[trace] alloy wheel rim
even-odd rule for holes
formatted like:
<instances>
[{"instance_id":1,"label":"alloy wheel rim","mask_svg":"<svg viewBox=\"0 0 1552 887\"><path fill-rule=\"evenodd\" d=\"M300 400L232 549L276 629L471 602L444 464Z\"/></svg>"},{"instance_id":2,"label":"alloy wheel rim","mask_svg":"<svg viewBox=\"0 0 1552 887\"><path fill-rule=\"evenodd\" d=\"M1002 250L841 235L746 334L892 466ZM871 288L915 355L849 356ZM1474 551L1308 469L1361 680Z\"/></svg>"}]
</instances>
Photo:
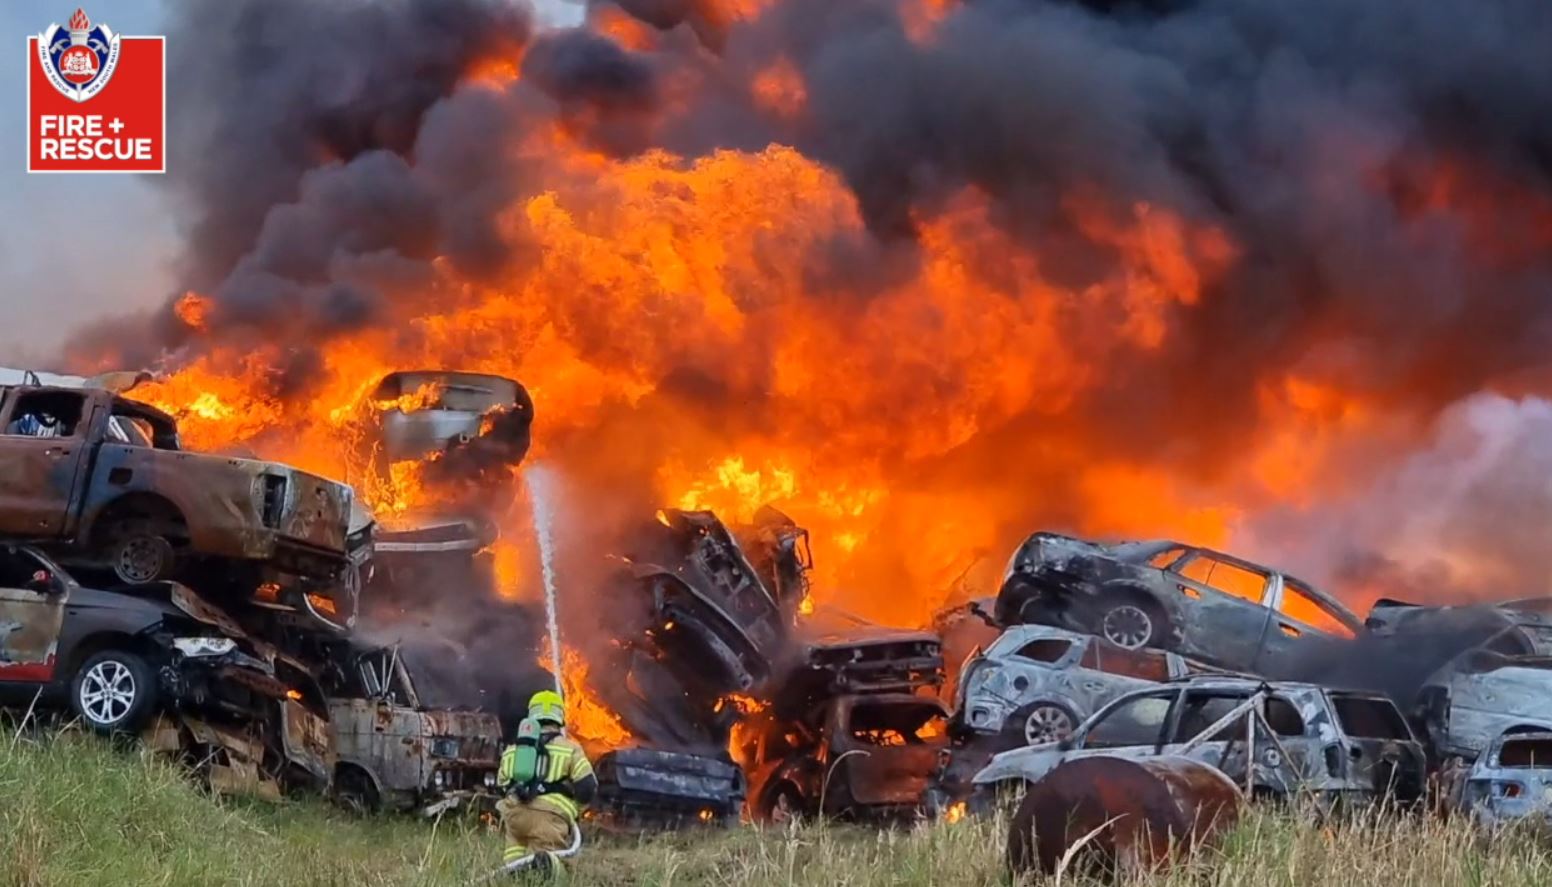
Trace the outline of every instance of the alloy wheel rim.
<instances>
[{"instance_id":1,"label":"alloy wheel rim","mask_svg":"<svg viewBox=\"0 0 1552 887\"><path fill-rule=\"evenodd\" d=\"M1139 607L1129 604L1123 604L1113 608L1106 613L1102 625L1102 629L1106 639L1124 648L1133 649L1141 648L1152 634L1152 622L1147 613Z\"/></svg>"},{"instance_id":2,"label":"alloy wheel rim","mask_svg":"<svg viewBox=\"0 0 1552 887\"><path fill-rule=\"evenodd\" d=\"M1031 711L1025 722L1025 739L1031 745L1042 744L1066 738L1072 731L1072 723L1066 714L1053 706L1041 706Z\"/></svg>"},{"instance_id":3,"label":"alloy wheel rim","mask_svg":"<svg viewBox=\"0 0 1552 887\"><path fill-rule=\"evenodd\" d=\"M105 660L94 665L83 678L80 691L80 700L82 708L89 718L99 724L109 725L119 722L128 714L135 700L136 688L134 676L127 666L117 660Z\"/></svg>"}]
</instances>

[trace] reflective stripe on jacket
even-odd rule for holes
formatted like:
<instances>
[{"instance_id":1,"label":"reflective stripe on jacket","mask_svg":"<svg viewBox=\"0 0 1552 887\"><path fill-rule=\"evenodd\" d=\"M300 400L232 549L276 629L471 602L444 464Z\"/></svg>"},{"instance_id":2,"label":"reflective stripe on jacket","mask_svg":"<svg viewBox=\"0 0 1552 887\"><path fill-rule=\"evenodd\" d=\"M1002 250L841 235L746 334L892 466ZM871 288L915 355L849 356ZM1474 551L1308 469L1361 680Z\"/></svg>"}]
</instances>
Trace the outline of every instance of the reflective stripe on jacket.
<instances>
[{"instance_id":1,"label":"reflective stripe on jacket","mask_svg":"<svg viewBox=\"0 0 1552 887\"><path fill-rule=\"evenodd\" d=\"M548 758L548 767L542 781L547 784L576 783L594 774L592 766L579 744L562 735L556 734L545 739L545 748ZM551 810L573 821L579 816L579 805L570 797L557 791L536 796L531 802L532 806ZM517 750L516 746L507 746L503 751L497 776L498 784L504 787L514 783Z\"/></svg>"}]
</instances>

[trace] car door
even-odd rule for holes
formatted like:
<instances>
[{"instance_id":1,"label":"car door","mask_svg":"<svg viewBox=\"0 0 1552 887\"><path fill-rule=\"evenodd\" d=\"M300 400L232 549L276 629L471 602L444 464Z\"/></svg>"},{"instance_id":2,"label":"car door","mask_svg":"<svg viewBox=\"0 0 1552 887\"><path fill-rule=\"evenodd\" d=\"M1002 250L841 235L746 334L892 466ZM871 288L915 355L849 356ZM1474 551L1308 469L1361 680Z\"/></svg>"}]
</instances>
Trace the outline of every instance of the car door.
<instances>
[{"instance_id":1,"label":"car door","mask_svg":"<svg viewBox=\"0 0 1552 887\"><path fill-rule=\"evenodd\" d=\"M53 538L67 533L70 508L87 462L88 429L91 425L90 402L84 392L56 389L11 388L7 393L0 409L0 532L33 538Z\"/></svg>"},{"instance_id":2,"label":"car door","mask_svg":"<svg viewBox=\"0 0 1552 887\"><path fill-rule=\"evenodd\" d=\"M1253 670L1273 613L1265 605L1272 590L1272 573L1261 568L1208 550L1197 550L1165 572L1177 591L1189 600L1183 625L1177 626L1183 638L1182 652L1229 668Z\"/></svg>"},{"instance_id":3,"label":"car door","mask_svg":"<svg viewBox=\"0 0 1552 887\"><path fill-rule=\"evenodd\" d=\"M69 582L51 564L24 548L16 545L0 545L0 681L9 684L41 684L54 680L59 641L68 597Z\"/></svg>"},{"instance_id":4,"label":"car door","mask_svg":"<svg viewBox=\"0 0 1552 887\"><path fill-rule=\"evenodd\" d=\"M1356 637L1353 628L1298 580L1279 575L1272 582L1268 601L1271 617L1256 667L1262 673L1279 674L1299 656L1311 657L1320 655L1320 646Z\"/></svg>"}]
</instances>

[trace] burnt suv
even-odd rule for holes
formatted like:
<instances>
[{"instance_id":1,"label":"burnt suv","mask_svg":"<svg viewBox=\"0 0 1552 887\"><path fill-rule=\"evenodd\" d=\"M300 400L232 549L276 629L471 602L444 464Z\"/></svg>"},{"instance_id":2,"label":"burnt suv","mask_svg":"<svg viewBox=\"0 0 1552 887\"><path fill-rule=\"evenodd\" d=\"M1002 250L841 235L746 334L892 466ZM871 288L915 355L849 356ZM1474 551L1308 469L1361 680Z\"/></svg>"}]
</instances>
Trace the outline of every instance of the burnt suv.
<instances>
[{"instance_id":1,"label":"burnt suv","mask_svg":"<svg viewBox=\"0 0 1552 887\"><path fill-rule=\"evenodd\" d=\"M1376 694L1331 690L1309 684L1206 675L1128 694L1105 706L1063 741L999 753L973 778L975 807L985 809L993 798L1037 781L1066 760L1102 756L1141 760L1165 756L1189 758L1216 767L1257 797L1284 798L1306 793L1320 800L1417 800L1424 791L1426 752L1393 702Z\"/></svg>"},{"instance_id":2,"label":"burnt suv","mask_svg":"<svg viewBox=\"0 0 1552 887\"><path fill-rule=\"evenodd\" d=\"M1159 647L1233 670L1276 675L1302 653L1319 654L1322 643L1354 637L1364 629L1360 620L1337 601L1293 576L1222 553L1169 541L1133 542L1107 546L1052 533L1036 533L1020 546L1008 564L996 605L996 620L1002 624L1040 623L1095 634L1124 648Z\"/></svg>"},{"instance_id":3,"label":"burnt suv","mask_svg":"<svg viewBox=\"0 0 1552 887\"><path fill-rule=\"evenodd\" d=\"M306 613L335 628L351 624L363 555L370 545L370 520L354 506L353 490L345 485L281 464L182 451L175 421L164 412L102 389L22 385L0 387L0 535L38 544L77 569L107 572L124 584L154 583L197 572L209 582L238 586L245 594L269 593L266 604Z\"/></svg>"}]
</instances>

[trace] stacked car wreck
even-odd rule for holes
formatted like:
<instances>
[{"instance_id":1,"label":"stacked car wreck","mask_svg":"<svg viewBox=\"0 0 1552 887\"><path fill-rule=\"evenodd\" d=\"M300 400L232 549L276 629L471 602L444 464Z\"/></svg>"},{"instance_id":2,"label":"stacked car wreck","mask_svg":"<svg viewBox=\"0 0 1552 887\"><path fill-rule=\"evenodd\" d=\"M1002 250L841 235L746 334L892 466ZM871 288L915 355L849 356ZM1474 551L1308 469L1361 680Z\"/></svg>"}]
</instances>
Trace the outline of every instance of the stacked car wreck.
<instances>
[{"instance_id":1,"label":"stacked car wreck","mask_svg":"<svg viewBox=\"0 0 1552 887\"><path fill-rule=\"evenodd\" d=\"M405 791L434 802L423 789L454 790L450 777L428 775L425 786L374 777L363 792L357 772L396 774L403 769L404 750L377 741L364 753L355 740L359 718L341 717L352 703L340 681L340 648L355 623L362 589L371 576L374 524L348 486L281 464L183 450L172 417L123 394L147 376L122 372L92 379L0 370L0 532L8 541L0 549L0 694L40 712L62 707L91 729L105 733L140 733L150 747L191 760L215 789L274 795L289 786L344 787L375 798ZM491 723L466 724L464 714L442 713L444 727L419 730L413 747L435 750L469 732L485 743L476 760L463 762L477 787L493 776L499 735ZM379 709L372 716L397 727L403 702L383 690L357 696ZM401 731L376 729L374 737L410 741Z\"/></svg>"},{"instance_id":2,"label":"stacked car wreck","mask_svg":"<svg viewBox=\"0 0 1552 887\"><path fill-rule=\"evenodd\" d=\"M1425 607L1382 599L1364 621L1301 578L1225 553L1169 540L1101 544L1043 531L1013 552L997 595L939 615L936 632L884 628L814 604L809 533L769 505L744 524L726 524L712 511L665 509L606 551L599 547L600 636L581 645L596 672L619 677L588 688L631 738L596 751L600 789L591 822L617 828L673 828L823 816L884 823L985 808L1011 790L1037 806L1114 774L1140 790L1196 785L1215 800L1310 797L1327 804L1417 801L1432 784L1440 802L1484 822L1549 815L1539 800L1552 757L1552 602L1533 598L1489 606ZM374 484L392 480L385 464L415 459L458 495L377 525L348 486L284 464L183 450L174 418L132 398L141 373L82 378L0 371L0 696L36 711L61 710L100 733L138 733L150 747L181 755L216 789L273 795L293 785L324 789L354 810L415 810L431 816L491 802L504 729L528 687L489 684L464 643L406 617L433 587L500 598L487 552L497 534L490 493L528 451L534 404L518 382L489 374L421 370L388 374L372 389L353 437ZM537 639L505 636L489 640L505 659L538 659ZM945 637L970 649L946 693ZM1029 808L1016 822L1050 821L1059 811ZM1404 673L1385 685L1365 671ZM1385 671L1343 663L1405 663Z\"/></svg>"}]
</instances>

